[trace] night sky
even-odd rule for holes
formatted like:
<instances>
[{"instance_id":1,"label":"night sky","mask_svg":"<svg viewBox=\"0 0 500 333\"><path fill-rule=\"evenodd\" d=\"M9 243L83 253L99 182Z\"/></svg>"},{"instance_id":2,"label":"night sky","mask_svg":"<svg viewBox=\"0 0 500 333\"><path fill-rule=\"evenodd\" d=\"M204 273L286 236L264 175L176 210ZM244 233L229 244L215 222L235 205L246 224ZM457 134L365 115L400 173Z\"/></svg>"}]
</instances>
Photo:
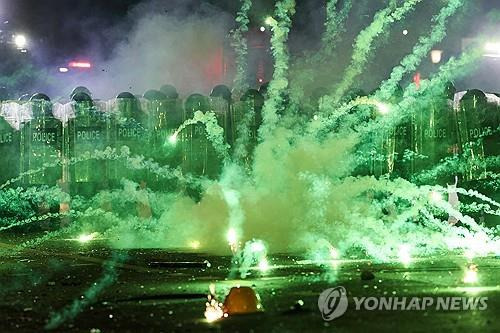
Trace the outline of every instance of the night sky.
<instances>
[{"instance_id":1,"label":"night sky","mask_svg":"<svg viewBox=\"0 0 500 333\"><path fill-rule=\"evenodd\" d=\"M43 52L43 57L55 62L74 56L85 56L90 47L94 53L97 49L105 57L110 45L123 38L131 21L129 14L130 10L139 4L143 5L152 1L136 0L51 0L44 1L35 0L0 0L0 14L3 20L9 20L12 28L26 33L37 45L38 50ZM306 31L310 34L321 34L322 21L317 19L318 15L322 15L325 0L297 0L298 11L294 20L294 30ZM252 21L258 25L259 21L272 10L273 1L258 0L254 1L251 16ZM211 0L206 2L231 14L235 14L239 2L234 0ZM474 13L479 16L494 8L500 8L500 0L475 0L478 10ZM194 9L202 1L162 0L155 0L163 5L166 12L179 5L185 6L188 1ZM358 0L364 2L363 7L370 11L368 7L375 9L384 3L380 1L374 1ZM421 7L432 10L433 4L439 5L438 1L426 1ZM366 17L359 16L357 20L366 24ZM413 20L412 24L419 24ZM424 13L422 17L428 16Z\"/></svg>"},{"instance_id":2,"label":"night sky","mask_svg":"<svg viewBox=\"0 0 500 333\"><path fill-rule=\"evenodd\" d=\"M107 61L113 55L114 45L127 40L129 33L144 13L153 12L178 13L178 8L183 8L184 17L195 11L200 11L202 3L218 11L234 15L237 11L240 2L235 0L47 0L0 0L0 14L2 21L9 20L10 30L27 34L30 44L30 51L39 64L51 68L66 64L71 60ZM389 63L385 59L399 59L410 51L421 34L427 34L431 17L436 14L443 5L444 1L424 0L405 21L394 24L387 42L391 46L378 49L377 53L382 62L366 68L377 75L373 75L374 85L379 78L388 74L395 63ZM293 25L289 45L292 55L299 55L306 50L313 50L318 46L324 27L324 11L325 0L297 0L297 11L293 19ZM468 8L449 21L447 38L436 47L443 48L447 57L461 52L461 41L463 37L472 37L481 32L486 14L492 10L500 10L500 0L467 0ZM337 48L339 60L345 62L349 59L353 41L360 30L369 25L375 12L385 6L386 1L374 0L356 0L347 22L347 31ZM273 12L274 1L264 0L255 0L250 14L251 26L258 27L263 24L264 18ZM407 29L411 32L406 37L401 34L402 29ZM498 32L492 31L492 35Z\"/></svg>"}]
</instances>

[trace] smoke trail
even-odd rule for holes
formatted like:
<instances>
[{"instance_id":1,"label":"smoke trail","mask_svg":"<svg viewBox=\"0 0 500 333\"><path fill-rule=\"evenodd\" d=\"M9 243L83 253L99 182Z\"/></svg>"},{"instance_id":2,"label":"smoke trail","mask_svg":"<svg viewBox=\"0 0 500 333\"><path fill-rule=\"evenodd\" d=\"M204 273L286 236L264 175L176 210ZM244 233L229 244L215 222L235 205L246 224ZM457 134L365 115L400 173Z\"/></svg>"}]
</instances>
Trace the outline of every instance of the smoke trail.
<instances>
[{"instance_id":1,"label":"smoke trail","mask_svg":"<svg viewBox=\"0 0 500 333\"><path fill-rule=\"evenodd\" d=\"M475 197L488 203L495 206L500 207L500 203L499 203L492 199L482 194L475 190L471 189L468 190L460 188L456 188L458 189L455 189L457 193L473 197Z\"/></svg>"},{"instance_id":2,"label":"smoke trail","mask_svg":"<svg viewBox=\"0 0 500 333\"><path fill-rule=\"evenodd\" d=\"M263 107L262 113L263 117L263 123L259 131L259 135L262 140L268 137L272 133L275 128L279 118L279 114L283 112L284 108L284 94L288 86L288 76L289 56L286 43L292 23L291 17L295 14L295 0L283 0L276 3L275 18L269 17L267 20L271 27L273 33L271 39L271 48L275 62L273 77L269 85L268 92L268 97Z\"/></svg>"},{"instance_id":3,"label":"smoke trail","mask_svg":"<svg viewBox=\"0 0 500 333\"><path fill-rule=\"evenodd\" d=\"M405 91L402 101L397 105L393 105L394 112L391 112L392 117L385 117L386 121L393 119L393 125L396 125L398 120L418 105L427 105L432 101L428 98L423 98L432 91L436 92L440 89L444 89L445 83L464 76L472 71L482 55L482 48L477 47L463 53L459 58L451 57L446 63L441 66L436 74L432 76L430 80L425 80L421 81L421 87L419 91L413 86L409 86ZM322 137L329 133L336 125L339 118L345 114L356 105L373 104L378 102L372 98L366 97L361 97L337 107L335 107L330 96L324 96L320 102L320 109L325 111L328 110L328 113L319 117L316 121L311 122L307 131L311 134L320 137ZM379 129L380 124L375 123L366 128L365 132L368 132Z\"/></svg>"},{"instance_id":4,"label":"smoke trail","mask_svg":"<svg viewBox=\"0 0 500 333\"><path fill-rule=\"evenodd\" d=\"M423 0L408 0L400 7L393 9L392 5L377 12L372 22L369 26L359 33L354 45L354 49L351 62L345 71L343 78L332 97L333 104L337 103L352 84L356 76L360 74L368 61L370 56L373 52L373 44L376 38L380 35L393 23L399 21L415 8L416 5Z\"/></svg>"},{"instance_id":5,"label":"smoke trail","mask_svg":"<svg viewBox=\"0 0 500 333\"><path fill-rule=\"evenodd\" d=\"M322 49L323 56L330 56L334 48L339 41L339 35L345 31L345 25L347 17L352 7L352 1L348 0L344 1L343 6L338 12L336 9L336 7L338 0L328 0L326 7L326 12L325 31L322 37Z\"/></svg>"},{"instance_id":6,"label":"smoke trail","mask_svg":"<svg viewBox=\"0 0 500 333\"><path fill-rule=\"evenodd\" d=\"M336 22L337 16L337 12L336 7L339 0L327 0L326 7L325 31L322 38L322 42L324 46L331 46L333 40L338 30Z\"/></svg>"},{"instance_id":7,"label":"smoke trail","mask_svg":"<svg viewBox=\"0 0 500 333\"><path fill-rule=\"evenodd\" d=\"M234 89L237 95L239 95L248 88L247 75L247 41L244 35L248 30L248 26L249 22L248 13L252 5L252 0L240 0L241 4L241 8L237 13L235 21L239 25L233 32L233 40L232 45L236 52L236 66L237 68L234 80Z\"/></svg>"},{"instance_id":8,"label":"smoke trail","mask_svg":"<svg viewBox=\"0 0 500 333\"><path fill-rule=\"evenodd\" d=\"M247 158L249 153L250 153L248 149L250 141L249 129L251 125L255 118L256 114L253 107L246 105L245 112L241 121L237 128L237 136L236 141L233 148L233 158L236 162L243 161Z\"/></svg>"},{"instance_id":9,"label":"smoke trail","mask_svg":"<svg viewBox=\"0 0 500 333\"><path fill-rule=\"evenodd\" d=\"M104 263L104 271L102 277L91 285L83 294L83 298L74 300L72 304L63 309L61 312L53 314L44 328L50 330L55 329L65 322L73 319L88 306L96 301L99 294L106 288L112 285L116 280L118 275L115 267L126 260L126 255L119 253L114 253L111 259Z\"/></svg>"},{"instance_id":10,"label":"smoke trail","mask_svg":"<svg viewBox=\"0 0 500 333\"><path fill-rule=\"evenodd\" d=\"M193 124L200 123L204 124L207 136L207 137L220 157L224 159L225 163L229 157L229 146L224 140L224 130L217 122L216 116L214 112L208 112L204 113L200 111L196 111L191 119L186 120L183 124L181 124L171 137L175 141L180 132L188 126Z\"/></svg>"},{"instance_id":11,"label":"smoke trail","mask_svg":"<svg viewBox=\"0 0 500 333\"><path fill-rule=\"evenodd\" d=\"M404 57L400 63L400 65L393 68L389 79L383 82L379 89L380 91L378 95L383 99L389 99L404 75L415 70L422 60L429 52L433 45L440 42L446 35L446 25L449 18L455 14L458 10L464 6L464 0L451 0L448 5L441 9L440 13L432 18L432 20L435 24L431 27L429 36L419 38L419 42L413 47L412 53Z\"/></svg>"},{"instance_id":12,"label":"smoke trail","mask_svg":"<svg viewBox=\"0 0 500 333\"><path fill-rule=\"evenodd\" d=\"M161 166L152 160L140 155L131 155L130 149L126 146L122 146L119 151L115 148L108 147L103 150L96 150L92 152L86 152L77 158L73 158L66 162L65 166L73 165L82 162L90 160L122 160L128 169L139 170L147 170L161 178L166 179L173 179L177 180L182 184L194 184L198 182L197 178L190 175L184 175L179 168L173 169L170 165ZM43 167L26 171L21 173L17 177L10 179L0 186L1 190L21 180L25 177L43 172L48 168L60 166L63 164L60 160L56 160L50 163L46 162ZM210 116L202 117L201 122L205 122L210 124L211 132L212 136L208 137L214 142L223 142L219 134L220 130L218 124L210 121ZM221 156L224 156L224 150L229 149L226 147L220 150Z\"/></svg>"},{"instance_id":13,"label":"smoke trail","mask_svg":"<svg viewBox=\"0 0 500 333\"><path fill-rule=\"evenodd\" d=\"M42 244L48 240L53 239L57 237L76 232L79 227L78 225L73 223L69 226L46 234L37 238L26 241L18 245L14 248L9 250L10 253L16 253L27 249L28 248L35 248L39 245Z\"/></svg>"},{"instance_id":14,"label":"smoke trail","mask_svg":"<svg viewBox=\"0 0 500 333\"><path fill-rule=\"evenodd\" d=\"M345 30L345 24L349 13L352 7L352 1L348 0L343 2L343 6L337 13L336 8L338 0L332 0L327 2L326 13L325 30L322 37L322 44L320 50L304 57L295 59L291 66L290 83L290 100L293 107L304 105L305 97L305 90L314 86L314 79L319 75L318 68L324 68L326 64L330 63L334 56L333 52L335 47L341 40L340 36Z\"/></svg>"},{"instance_id":15,"label":"smoke trail","mask_svg":"<svg viewBox=\"0 0 500 333\"><path fill-rule=\"evenodd\" d=\"M239 246L239 241L243 233L243 227L245 220L245 213L241 203L241 194L238 190L238 186L237 182L240 178L240 170L235 166L231 166L226 169L221 180L222 194L228 210L228 224L229 228L227 238L229 244L233 251L234 252Z\"/></svg>"}]
</instances>

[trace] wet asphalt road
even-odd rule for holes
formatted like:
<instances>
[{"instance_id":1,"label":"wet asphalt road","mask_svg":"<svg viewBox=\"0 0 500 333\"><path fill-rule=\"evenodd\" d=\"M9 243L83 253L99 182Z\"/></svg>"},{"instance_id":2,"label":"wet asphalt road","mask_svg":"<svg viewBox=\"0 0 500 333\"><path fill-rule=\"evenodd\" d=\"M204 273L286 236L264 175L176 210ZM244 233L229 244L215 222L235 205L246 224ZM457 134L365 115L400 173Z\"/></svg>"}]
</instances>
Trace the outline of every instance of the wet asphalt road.
<instances>
[{"instance_id":1,"label":"wet asphalt road","mask_svg":"<svg viewBox=\"0 0 500 333\"><path fill-rule=\"evenodd\" d=\"M409 332L499 332L500 298L500 259L495 257L476 258L471 261L477 266L478 282L466 284L463 280L470 261L456 253L424 258L416 258L406 267L399 262L379 264L367 259L352 259L333 262L314 263L296 255L269 255L270 270L264 273L254 270L246 280L230 279L231 258L194 253L182 253L156 249L112 250L97 241L82 245L74 241L49 241L40 246L17 252L12 250L14 242L4 238L0 243L0 332L41 332L55 313L66 314L68 319L53 331L68 332L195 332L201 331L248 332L376 332L380 331ZM445 311L435 309L400 311L355 309L354 297L371 297L421 297L487 297L487 309ZM204 318L205 303L210 283L215 283L218 297L221 302L230 288L237 285L254 287L260 297L265 311L255 314L234 316L209 324ZM318 296L325 289L342 285L347 290L348 307L344 315L331 321L324 321L318 308ZM92 294L88 289L104 281L105 286L100 292ZM119 258L114 262L114 268L109 268L110 258ZM153 262L168 263L152 265ZM296 304L301 299L303 306Z\"/></svg>"}]
</instances>

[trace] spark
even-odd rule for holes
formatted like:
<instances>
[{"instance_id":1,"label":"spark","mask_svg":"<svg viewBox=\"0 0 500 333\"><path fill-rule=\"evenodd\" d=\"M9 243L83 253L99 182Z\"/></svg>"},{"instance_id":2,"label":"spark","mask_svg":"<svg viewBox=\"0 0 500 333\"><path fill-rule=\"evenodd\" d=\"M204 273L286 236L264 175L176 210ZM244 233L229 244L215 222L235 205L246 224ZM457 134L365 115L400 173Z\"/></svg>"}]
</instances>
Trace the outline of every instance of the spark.
<instances>
[{"instance_id":1,"label":"spark","mask_svg":"<svg viewBox=\"0 0 500 333\"><path fill-rule=\"evenodd\" d=\"M401 263L406 266L410 264L412 260L410 253L410 246L406 244L402 244L399 248L398 256Z\"/></svg>"},{"instance_id":2,"label":"spark","mask_svg":"<svg viewBox=\"0 0 500 333\"><path fill-rule=\"evenodd\" d=\"M441 193L440 193L436 191L431 191L429 195L431 200L437 203L443 201L443 197L442 197Z\"/></svg>"},{"instance_id":3,"label":"spark","mask_svg":"<svg viewBox=\"0 0 500 333\"><path fill-rule=\"evenodd\" d=\"M474 283L478 282L478 272L477 265L470 265L465 273L463 280L464 283Z\"/></svg>"},{"instance_id":4,"label":"spark","mask_svg":"<svg viewBox=\"0 0 500 333\"><path fill-rule=\"evenodd\" d=\"M208 299L206 303L206 308L204 314L207 321L211 323L212 322L216 321L224 317L227 317L227 313L224 313L223 308L223 304L217 301L215 293L215 284L211 283L209 286L209 292Z\"/></svg>"},{"instance_id":5,"label":"spark","mask_svg":"<svg viewBox=\"0 0 500 333\"><path fill-rule=\"evenodd\" d=\"M218 320L224 316L223 308L223 304L214 299L210 299L210 297L209 296L209 301L206 302L206 309L204 313L205 317L208 322L213 322Z\"/></svg>"},{"instance_id":6,"label":"spark","mask_svg":"<svg viewBox=\"0 0 500 333\"><path fill-rule=\"evenodd\" d=\"M230 228L227 233L226 238L230 247L232 251L232 252L236 252L238 248L238 236L236 231L234 228Z\"/></svg>"},{"instance_id":7,"label":"spark","mask_svg":"<svg viewBox=\"0 0 500 333\"><path fill-rule=\"evenodd\" d=\"M93 240L95 240L98 235L98 233L96 232L89 234L82 234L76 239L81 243L87 243Z\"/></svg>"},{"instance_id":8,"label":"spark","mask_svg":"<svg viewBox=\"0 0 500 333\"><path fill-rule=\"evenodd\" d=\"M330 248L330 255L331 259L335 260L340 258L340 254L338 250L332 246Z\"/></svg>"},{"instance_id":9,"label":"spark","mask_svg":"<svg viewBox=\"0 0 500 333\"><path fill-rule=\"evenodd\" d=\"M175 145L177 142L177 135L175 132L174 134L170 136L168 140L171 144Z\"/></svg>"},{"instance_id":10,"label":"spark","mask_svg":"<svg viewBox=\"0 0 500 333\"><path fill-rule=\"evenodd\" d=\"M262 257L258 264L258 269L262 272L267 272L270 268L269 263L267 259L268 258Z\"/></svg>"},{"instance_id":11,"label":"spark","mask_svg":"<svg viewBox=\"0 0 500 333\"><path fill-rule=\"evenodd\" d=\"M228 241L230 245L237 243L238 240L236 230L232 228L230 228L227 233L227 241Z\"/></svg>"}]
</instances>

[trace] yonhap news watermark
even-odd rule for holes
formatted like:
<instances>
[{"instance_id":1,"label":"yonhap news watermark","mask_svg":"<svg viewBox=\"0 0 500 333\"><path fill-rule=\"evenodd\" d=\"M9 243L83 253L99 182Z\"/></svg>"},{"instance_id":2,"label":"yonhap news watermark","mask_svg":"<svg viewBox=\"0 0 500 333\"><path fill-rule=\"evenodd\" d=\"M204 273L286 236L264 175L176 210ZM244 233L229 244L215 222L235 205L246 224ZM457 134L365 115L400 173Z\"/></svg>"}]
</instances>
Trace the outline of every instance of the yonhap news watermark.
<instances>
[{"instance_id":1,"label":"yonhap news watermark","mask_svg":"<svg viewBox=\"0 0 500 333\"><path fill-rule=\"evenodd\" d=\"M407 297L386 296L374 297L352 297L351 306L348 298L346 289L339 285L338 287L326 289L319 295L318 302L318 307L324 320L330 321L341 316L349 310L358 311L427 311L431 310L440 311L482 311L487 309L488 297L441 296Z\"/></svg>"}]
</instances>

